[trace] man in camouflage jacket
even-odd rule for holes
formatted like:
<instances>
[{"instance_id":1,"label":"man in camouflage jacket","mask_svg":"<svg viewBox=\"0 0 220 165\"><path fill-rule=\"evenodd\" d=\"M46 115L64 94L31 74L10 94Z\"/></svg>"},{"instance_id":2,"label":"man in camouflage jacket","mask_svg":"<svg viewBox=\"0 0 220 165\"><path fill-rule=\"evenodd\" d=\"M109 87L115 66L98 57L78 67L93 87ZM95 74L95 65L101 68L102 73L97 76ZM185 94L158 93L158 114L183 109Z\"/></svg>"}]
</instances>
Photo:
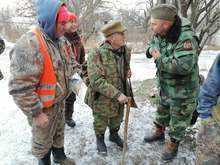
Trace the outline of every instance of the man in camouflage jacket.
<instances>
[{"instance_id":1,"label":"man in camouflage jacket","mask_svg":"<svg viewBox=\"0 0 220 165\"><path fill-rule=\"evenodd\" d=\"M74 53L74 57L77 63L81 65L81 69L84 69L80 72L84 73L86 72L85 68L86 64L85 59L85 50L83 45L81 41L81 38L77 31L78 27L78 23L77 16L73 13L71 13L71 17L72 29L71 27L70 31L66 32L64 35L70 43L71 45L71 47ZM74 111L74 103L76 99L76 96L74 92L72 92L68 97L65 102L65 121L67 125L73 128L74 126L75 128L75 122L72 118L72 115ZM81 75L83 76L82 73Z\"/></svg>"},{"instance_id":2,"label":"man in camouflage jacket","mask_svg":"<svg viewBox=\"0 0 220 165\"><path fill-rule=\"evenodd\" d=\"M127 82L127 78L131 76L130 67L130 51L125 45L125 35L124 33L126 29L124 27L119 21L112 21L106 25L102 28L102 32L106 38L106 41L100 45L100 46L89 53L87 61L88 69L88 75L90 83L87 90L85 101L93 110L94 123L94 128L96 136L97 144L97 149L99 154L107 155L107 151L106 146L104 140L104 135L108 125L110 132L109 140L116 143L119 147L123 148L123 142L118 133L123 117L124 109L124 105L128 100L127 96L129 96L129 87Z\"/></svg>"},{"instance_id":3,"label":"man in camouflage jacket","mask_svg":"<svg viewBox=\"0 0 220 165\"><path fill-rule=\"evenodd\" d=\"M42 73L49 72L49 70L45 70L45 65L46 58L44 58L39 48L40 44L36 34L32 30L23 35L16 43L10 54L11 62L10 69L11 75L9 83L9 92L13 97L14 100L17 105L27 117L32 127L32 153L38 160L39 165L47 165L51 164L50 155L53 154L54 162L64 165L71 165L75 164L73 160L65 156L64 149L64 100L69 92L69 78L73 73L71 64L72 60L68 61L66 56L73 56L68 53L72 53L70 46L62 37L68 29L68 12L64 4L57 0L38 0L36 4L39 24L36 28L39 32L46 44L46 49L48 52L56 78L55 91L55 98L52 105L48 107L44 105L39 93L36 92L41 86L50 84L40 84L40 79Z\"/></svg>"},{"instance_id":4,"label":"man in camouflage jacket","mask_svg":"<svg viewBox=\"0 0 220 165\"><path fill-rule=\"evenodd\" d=\"M179 143L183 138L187 127L190 123L194 109L195 109L197 101L196 100L198 92L199 81L198 59L198 45L196 36L191 28L190 23L187 19L178 17L175 6L164 4L151 9L151 27L155 34L153 38L147 46L146 51L147 57L153 57L155 61L157 69L157 78L159 83L160 97L160 101L157 109L155 121L156 130L154 134L150 136L146 136L144 139L145 142L150 142L158 140L164 140L164 134L165 128L169 126L169 132L170 140L167 141L165 145L165 149L162 155L162 160L171 160L177 154Z\"/></svg>"}]
</instances>

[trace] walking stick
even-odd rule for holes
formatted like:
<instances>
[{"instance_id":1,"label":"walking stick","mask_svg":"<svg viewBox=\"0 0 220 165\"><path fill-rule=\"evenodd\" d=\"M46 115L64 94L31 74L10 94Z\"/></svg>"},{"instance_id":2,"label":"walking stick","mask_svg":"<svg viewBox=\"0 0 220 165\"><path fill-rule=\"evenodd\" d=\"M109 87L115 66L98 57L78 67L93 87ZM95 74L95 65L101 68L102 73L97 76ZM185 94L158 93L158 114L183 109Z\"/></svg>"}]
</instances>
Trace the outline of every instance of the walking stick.
<instances>
[{"instance_id":1,"label":"walking stick","mask_svg":"<svg viewBox=\"0 0 220 165\"><path fill-rule=\"evenodd\" d=\"M131 103L131 98L129 98L127 103L126 106L126 114L125 118L124 133L124 138L123 149L123 153L121 163L121 165L125 165L125 158L127 150L127 142L128 128L129 115L130 111Z\"/></svg>"}]
</instances>

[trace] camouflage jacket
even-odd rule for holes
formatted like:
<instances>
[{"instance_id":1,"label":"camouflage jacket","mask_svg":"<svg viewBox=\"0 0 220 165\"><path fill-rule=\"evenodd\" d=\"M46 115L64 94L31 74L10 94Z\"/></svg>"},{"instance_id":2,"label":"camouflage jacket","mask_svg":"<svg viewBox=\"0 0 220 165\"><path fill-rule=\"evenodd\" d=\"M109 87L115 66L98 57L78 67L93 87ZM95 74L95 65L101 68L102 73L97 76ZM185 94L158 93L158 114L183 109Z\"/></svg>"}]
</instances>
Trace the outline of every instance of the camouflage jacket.
<instances>
[{"instance_id":1,"label":"camouflage jacket","mask_svg":"<svg viewBox=\"0 0 220 165\"><path fill-rule=\"evenodd\" d=\"M94 50L89 53L87 61L88 67L88 75L90 83L87 90L85 98L85 102L91 107L93 107L93 103L97 102L106 103L106 107L107 106L111 107L113 110L117 108L119 103L117 99L122 92L121 93L122 90L120 84L120 77L116 60L115 56L117 54L113 53L113 49L109 43L105 42L98 48ZM124 56L125 62L124 68L124 73L128 74L127 73L129 69L130 71L130 54L131 50L126 47L125 48ZM129 87L127 81L126 82L124 88L126 89L124 92L125 95L129 96ZM127 77L127 75L124 76Z\"/></svg>"},{"instance_id":2,"label":"camouflage jacket","mask_svg":"<svg viewBox=\"0 0 220 165\"><path fill-rule=\"evenodd\" d=\"M76 32L72 33L65 33L65 35L64 35L71 44L72 48L73 49L76 61L80 64L83 64L85 61L85 50L83 45L81 41L81 39L78 33Z\"/></svg>"},{"instance_id":3,"label":"camouflage jacket","mask_svg":"<svg viewBox=\"0 0 220 165\"><path fill-rule=\"evenodd\" d=\"M158 35L155 35L151 42L147 46L146 53L147 57L152 57L149 53L149 48L155 48L160 52L160 56L155 61L157 69L157 77L158 77L161 94L164 98L179 99L196 98L198 94L199 79L198 58L198 43L197 38L195 34L191 28L190 23L187 19L183 18L178 18L168 33L167 36L163 38Z\"/></svg>"},{"instance_id":4,"label":"camouflage jacket","mask_svg":"<svg viewBox=\"0 0 220 165\"><path fill-rule=\"evenodd\" d=\"M29 31L20 38L16 43L14 47L10 53L11 64L10 65L10 72L11 74L9 82L9 93L12 95L15 102L18 106L25 114L29 116L34 115L42 111L43 106L39 97L35 91L38 87L41 74L43 70L43 58L39 51L39 44L37 38L33 32ZM71 55L72 51L70 46L66 40L60 39L56 44L41 30L43 37L45 40L47 45L48 51L51 56L52 61L57 80L55 99L57 102L63 100L66 96L68 92L69 85L68 80L71 75L75 72L73 69L72 65L75 65L74 59L70 58L74 55Z\"/></svg>"}]
</instances>

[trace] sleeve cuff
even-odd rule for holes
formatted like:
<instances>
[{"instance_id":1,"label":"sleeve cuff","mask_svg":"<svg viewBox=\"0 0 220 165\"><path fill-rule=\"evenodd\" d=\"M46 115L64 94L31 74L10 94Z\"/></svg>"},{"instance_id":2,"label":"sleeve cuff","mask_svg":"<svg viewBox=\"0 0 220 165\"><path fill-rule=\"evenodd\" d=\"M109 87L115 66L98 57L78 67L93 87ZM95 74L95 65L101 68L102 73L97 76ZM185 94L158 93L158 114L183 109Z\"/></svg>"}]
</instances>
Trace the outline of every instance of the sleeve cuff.
<instances>
[{"instance_id":1,"label":"sleeve cuff","mask_svg":"<svg viewBox=\"0 0 220 165\"><path fill-rule=\"evenodd\" d=\"M210 117L212 117L212 115L210 114L201 114L198 116L202 119L206 119Z\"/></svg>"},{"instance_id":2,"label":"sleeve cuff","mask_svg":"<svg viewBox=\"0 0 220 165\"><path fill-rule=\"evenodd\" d=\"M148 58L152 58L151 54L149 53L149 49L150 49L149 47L146 51L146 57Z\"/></svg>"}]
</instances>

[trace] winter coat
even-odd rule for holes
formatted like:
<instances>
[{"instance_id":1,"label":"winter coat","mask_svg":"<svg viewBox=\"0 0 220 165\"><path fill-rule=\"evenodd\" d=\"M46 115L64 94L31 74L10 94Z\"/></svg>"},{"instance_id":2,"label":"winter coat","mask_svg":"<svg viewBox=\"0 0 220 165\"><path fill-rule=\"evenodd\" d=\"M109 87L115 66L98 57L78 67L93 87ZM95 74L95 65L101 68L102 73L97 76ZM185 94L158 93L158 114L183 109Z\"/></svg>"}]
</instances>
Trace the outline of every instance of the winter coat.
<instances>
[{"instance_id":1,"label":"winter coat","mask_svg":"<svg viewBox=\"0 0 220 165\"><path fill-rule=\"evenodd\" d=\"M22 111L28 116L33 116L41 112L43 108L42 102L36 92L37 88L38 89L40 77L43 71L44 60L42 55L40 54L38 41L35 35L32 31L29 31L20 38L16 43L14 47L10 53L10 57L11 61L10 68L9 93L12 95L15 102ZM71 48L68 44L63 38L59 39L55 37L55 28L56 15L59 8L62 4L58 1L43 1L39 0L37 8L38 14L38 19L40 27L36 27L41 31L42 36L46 43L51 59L54 69L57 81L55 98L56 102L62 101L66 96L68 92L69 85L68 80L73 73L71 64L75 61L72 59L67 59L72 56Z\"/></svg>"},{"instance_id":2,"label":"winter coat","mask_svg":"<svg viewBox=\"0 0 220 165\"><path fill-rule=\"evenodd\" d=\"M169 31L167 35L163 38L158 35L155 35L151 42L147 46L146 53L147 57L151 58L149 51L150 48L156 48L160 53L160 57L155 60L156 65L157 69L157 75L159 83L161 94L164 98L169 99L183 99L196 98L198 93L199 81L199 71L197 61L198 63L198 45L197 38L195 34L191 29L190 22L186 19L177 17L176 21Z\"/></svg>"},{"instance_id":3,"label":"winter coat","mask_svg":"<svg viewBox=\"0 0 220 165\"><path fill-rule=\"evenodd\" d=\"M88 67L88 71L89 81L90 83L87 90L85 98L85 101L92 109L94 104L103 104L102 106L103 110L106 108L111 110L112 112L116 112L119 108L119 103L117 99L121 93L123 93L128 96L130 95L129 90L130 86L129 88L127 81L127 73L129 69L130 71L130 50L126 47L124 47L123 57L125 62L124 61L125 66L121 68L125 74L123 78L125 80L123 84L123 86L121 86L121 77L118 68L117 64L116 59L117 54L113 52L113 49L111 45L107 42L105 42L98 48L94 50L89 53L87 61Z\"/></svg>"}]
</instances>

